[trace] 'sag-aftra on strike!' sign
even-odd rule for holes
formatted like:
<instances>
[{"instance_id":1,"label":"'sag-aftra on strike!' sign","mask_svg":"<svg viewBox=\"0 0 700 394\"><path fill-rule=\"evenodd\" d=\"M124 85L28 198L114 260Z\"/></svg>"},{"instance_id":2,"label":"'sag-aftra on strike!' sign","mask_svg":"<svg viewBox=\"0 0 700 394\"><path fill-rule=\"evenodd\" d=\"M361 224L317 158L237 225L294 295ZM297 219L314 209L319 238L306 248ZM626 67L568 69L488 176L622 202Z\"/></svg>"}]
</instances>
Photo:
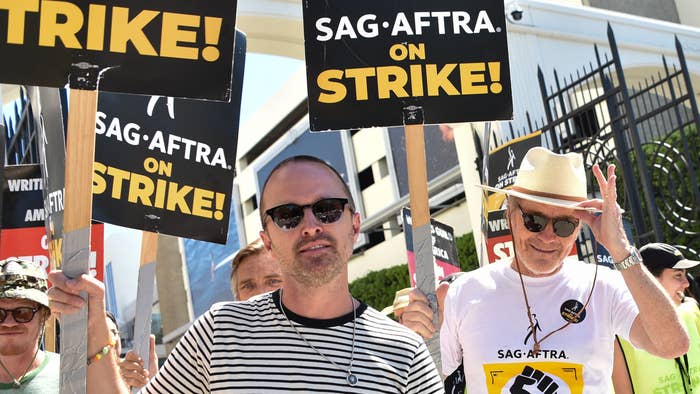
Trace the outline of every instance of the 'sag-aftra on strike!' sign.
<instances>
[{"instance_id":1,"label":"'sag-aftra on strike!' sign","mask_svg":"<svg viewBox=\"0 0 700 394\"><path fill-rule=\"evenodd\" d=\"M502 1L484 1L457 2L450 0L361 0L349 2L340 0L304 0L304 20L309 112L311 130L320 130L402 125L406 123L404 113L408 109L421 109L425 124L512 119L511 85L509 72L504 6Z\"/></svg>"},{"instance_id":2,"label":"'sag-aftra on strike!' sign","mask_svg":"<svg viewBox=\"0 0 700 394\"><path fill-rule=\"evenodd\" d=\"M230 93L236 10L236 0L211 0L203 1L181 0L119 0L10 0L0 2L0 80L7 83L60 87L67 85L71 64L85 62L108 70L109 76L102 79L100 90L129 93L139 93L229 101Z\"/></svg>"}]
</instances>

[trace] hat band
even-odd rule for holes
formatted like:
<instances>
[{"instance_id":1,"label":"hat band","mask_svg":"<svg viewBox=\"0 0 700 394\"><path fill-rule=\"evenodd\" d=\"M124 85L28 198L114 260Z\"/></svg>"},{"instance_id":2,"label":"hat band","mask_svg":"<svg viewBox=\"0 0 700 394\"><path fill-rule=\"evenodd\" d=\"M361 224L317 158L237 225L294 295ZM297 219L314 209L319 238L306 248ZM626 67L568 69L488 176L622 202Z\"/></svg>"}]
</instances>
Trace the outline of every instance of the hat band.
<instances>
[{"instance_id":1,"label":"hat band","mask_svg":"<svg viewBox=\"0 0 700 394\"><path fill-rule=\"evenodd\" d=\"M535 191L518 186L513 185L510 189L522 193L542 197L556 199L579 202L584 201L586 198L563 195L558 194Z\"/></svg>"}]
</instances>

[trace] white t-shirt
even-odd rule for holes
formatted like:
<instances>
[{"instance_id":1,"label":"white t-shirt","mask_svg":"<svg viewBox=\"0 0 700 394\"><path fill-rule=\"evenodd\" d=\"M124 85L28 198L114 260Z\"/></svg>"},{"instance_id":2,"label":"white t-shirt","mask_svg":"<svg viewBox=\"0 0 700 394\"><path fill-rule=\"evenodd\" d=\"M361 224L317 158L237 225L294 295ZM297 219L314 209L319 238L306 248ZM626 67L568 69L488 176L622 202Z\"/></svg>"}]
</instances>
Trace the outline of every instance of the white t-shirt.
<instances>
[{"instance_id":1,"label":"white t-shirt","mask_svg":"<svg viewBox=\"0 0 700 394\"><path fill-rule=\"evenodd\" d=\"M449 375L464 361L468 394L491 393L612 393L611 375L615 334L628 339L631 327L639 311L619 272L603 267L599 268L594 290L589 304L577 323L573 323L544 340L539 353L532 352L534 342L532 336L519 275L510 266L511 260L503 260L464 275L451 285L446 298L441 335L442 369L445 375ZM566 261L559 272L551 276L539 278L523 276L526 290L539 340L568 322L563 315L574 316L586 302L593 283L595 266L576 261Z\"/></svg>"}]
</instances>

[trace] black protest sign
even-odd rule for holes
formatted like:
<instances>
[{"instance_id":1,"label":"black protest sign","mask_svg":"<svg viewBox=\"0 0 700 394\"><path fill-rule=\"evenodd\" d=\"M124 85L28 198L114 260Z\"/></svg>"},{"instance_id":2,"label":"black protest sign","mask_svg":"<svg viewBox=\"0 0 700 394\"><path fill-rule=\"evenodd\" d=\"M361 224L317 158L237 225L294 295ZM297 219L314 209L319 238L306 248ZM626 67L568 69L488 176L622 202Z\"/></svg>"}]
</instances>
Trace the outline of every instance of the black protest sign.
<instances>
[{"instance_id":1,"label":"black protest sign","mask_svg":"<svg viewBox=\"0 0 700 394\"><path fill-rule=\"evenodd\" d=\"M245 50L245 36L239 33L240 45L237 37L233 98L230 103L191 100L157 96L142 96L100 93L96 125L96 144L93 183L93 216L95 220L132 228L225 244L227 236L235 162Z\"/></svg>"},{"instance_id":2,"label":"black protest sign","mask_svg":"<svg viewBox=\"0 0 700 394\"><path fill-rule=\"evenodd\" d=\"M510 187L515 181L522 159L531 148L541 146L541 130L515 139L489 152L488 157L488 185L494 187L501 189ZM505 197L502 193L489 192L487 211L491 211L500 209Z\"/></svg>"},{"instance_id":3,"label":"black protest sign","mask_svg":"<svg viewBox=\"0 0 700 394\"><path fill-rule=\"evenodd\" d=\"M432 254L435 260L435 276L438 281L453 273L461 271L457 253L456 244L454 237L454 231L452 227L431 218L431 222ZM403 207L402 214L408 259L409 273L412 287L416 285L416 267L414 250L413 245L413 236L410 209Z\"/></svg>"},{"instance_id":4,"label":"black protest sign","mask_svg":"<svg viewBox=\"0 0 700 394\"><path fill-rule=\"evenodd\" d=\"M541 130L513 140L488 153L488 186L500 188L510 188L515 181L522 159L529 149L541 145ZM487 227L486 242L488 263L513 256L513 242L508 221L506 215L504 194L489 191L485 207Z\"/></svg>"},{"instance_id":5,"label":"black protest sign","mask_svg":"<svg viewBox=\"0 0 700 394\"><path fill-rule=\"evenodd\" d=\"M28 165L16 165L6 166L4 172L3 188L2 221L2 228L10 229L15 228L44 227L45 212L43 206L42 177L40 166L36 164Z\"/></svg>"},{"instance_id":6,"label":"black protest sign","mask_svg":"<svg viewBox=\"0 0 700 394\"><path fill-rule=\"evenodd\" d=\"M183 0L122 0L117 3L106 0L12 0L0 2L0 79L5 83L61 87L66 86L72 63L86 62L102 69L109 68L100 84L100 90L119 92L153 94L229 101L236 9L236 0L187 1ZM27 68L27 64L41 65Z\"/></svg>"},{"instance_id":7,"label":"black protest sign","mask_svg":"<svg viewBox=\"0 0 700 394\"><path fill-rule=\"evenodd\" d=\"M512 119L512 105L504 7L503 2L481 0L469 2L455 2L451 0L390 0L386 1L364 0L350 2L318 0L305 0L303 4L309 111L311 130L320 130L386 126L421 123L420 119L405 119L404 112L416 113L422 109L423 123L429 124Z\"/></svg>"},{"instance_id":8,"label":"black protest sign","mask_svg":"<svg viewBox=\"0 0 700 394\"><path fill-rule=\"evenodd\" d=\"M46 212L45 224L46 228L47 242L49 253L56 268L60 268L62 260L62 244L64 215L65 181L65 165L66 159L64 126L60 96L58 89L43 87L30 89L30 93L33 103L40 102L41 114L34 113L35 123L40 125L38 132L40 142L39 146L40 160L42 172L44 205ZM34 94L38 91L39 97Z\"/></svg>"}]
</instances>

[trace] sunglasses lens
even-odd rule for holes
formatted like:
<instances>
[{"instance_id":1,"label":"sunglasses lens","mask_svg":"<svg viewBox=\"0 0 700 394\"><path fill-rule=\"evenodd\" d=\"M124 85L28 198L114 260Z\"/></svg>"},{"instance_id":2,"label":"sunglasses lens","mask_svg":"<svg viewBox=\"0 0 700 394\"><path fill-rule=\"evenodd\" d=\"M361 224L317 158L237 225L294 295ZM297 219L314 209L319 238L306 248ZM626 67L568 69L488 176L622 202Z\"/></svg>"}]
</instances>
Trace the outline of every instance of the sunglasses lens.
<instances>
[{"instance_id":1,"label":"sunglasses lens","mask_svg":"<svg viewBox=\"0 0 700 394\"><path fill-rule=\"evenodd\" d=\"M21 308L16 308L13 312L13 317L16 322L21 323L26 323L32 320L34 316L34 311L32 308L26 307L19 307Z\"/></svg>"},{"instance_id":2,"label":"sunglasses lens","mask_svg":"<svg viewBox=\"0 0 700 394\"><path fill-rule=\"evenodd\" d=\"M273 209L269 214L276 225L283 230L290 230L299 225L303 217L303 208L295 204L286 204Z\"/></svg>"},{"instance_id":3,"label":"sunglasses lens","mask_svg":"<svg viewBox=\"0 0 700 394\"><path fill-rule=\"evenodd\" d=\"M315 217L322 223L326 224L333 223L339 220L342 215L346 201L348 200L342 199L323 199L312 205L312 211Z\"/></svg>"},{"instance_id":4,"label":"sunglasses lens","mask_svg":"<svg viewBox=\"0 0 700 394\"><path fill-rule=\"evenodd\" d=\"M8 314L6 310L2 309L0 309L0 322L4 322L6 319Z\"/></svg>"},{"instance_id":5,"label":"sunglasses lens","mask_svg":"<svg viewBox=\"0 0 700 394\"><path fill-rule=\"evenodd\" d=\"M563 237L567 237L571 235L574 231L578 223L572 221L568 219L557 219L553 221L554 231L558 236Z\"/></svg>"},{"instance_id":6,"label":"sunglasses lens","mask_svg":"<svg viewBox=\"0 0 700 394\"><path fill-rule=\"evenodd\" d=\"M548 221L548 219L542 216L533 214L523 213L523 218L524 224L527 229L532 232L541 232L545 227Z\"/></svg>"}]
</instances>

